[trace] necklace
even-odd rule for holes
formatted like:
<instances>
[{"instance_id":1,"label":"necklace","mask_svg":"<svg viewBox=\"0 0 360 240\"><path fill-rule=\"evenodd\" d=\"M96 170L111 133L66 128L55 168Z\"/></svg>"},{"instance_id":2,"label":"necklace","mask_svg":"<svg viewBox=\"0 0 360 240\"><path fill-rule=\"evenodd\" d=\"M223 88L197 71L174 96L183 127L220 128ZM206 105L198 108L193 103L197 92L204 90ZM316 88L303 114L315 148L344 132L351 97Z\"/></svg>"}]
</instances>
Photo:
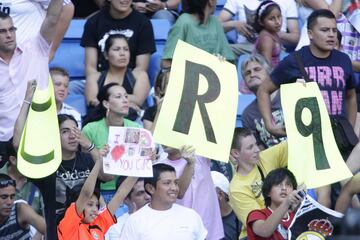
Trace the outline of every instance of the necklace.
<instances>
[{"instance_id":1,"label":"necklace","mask_svg":"<svg viewBox=\"0 0 360 240\"><path fill-rule=\"evenodd\" d=\"M77 157L76 156L72 167L71 173L72 172L73 172L75 168L76 164ZM60 166L63 170L64 172L68 172L67 171L62 164L61 162Z\"/></svg>"},{"instance_id":2,"label":"necklace","mask_svg":"<svg viewBox=\"0 0 360 240\"><path fill-rule=\"evenodd\" d=\"M290 216L288 212L287 211L285 217L282 218L282 221L285 222L289 221L290 220ZM271 211L272 214L273 212L273 211L270 207L266 207Z\"/></svg>"}]
</instances>

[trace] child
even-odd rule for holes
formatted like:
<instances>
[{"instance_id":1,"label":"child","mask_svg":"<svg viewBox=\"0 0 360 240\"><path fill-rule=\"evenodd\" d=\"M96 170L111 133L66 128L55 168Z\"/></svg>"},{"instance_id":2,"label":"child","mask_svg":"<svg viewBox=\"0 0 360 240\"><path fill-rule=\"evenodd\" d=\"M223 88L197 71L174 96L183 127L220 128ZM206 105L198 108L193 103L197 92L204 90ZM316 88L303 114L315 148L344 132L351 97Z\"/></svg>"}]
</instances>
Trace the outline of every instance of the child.
<instances>
[{"instance_id":1,"label":"child","mask_svg":"<svg viewBox=\"0 0 360 240\"><path fill-rule=\"evenodd\" d=\"M106 232L116 221L114 214L116 210L128 194L138 178L127 178L120 186L111 200L106 207L99 210L99 202L100 194L98 189L95 189L96 180L102 165L102 157L96 163L82 188L80 194L75 203L71 203L67 209L64 217L61 221L58 227L58 239L61 240L65 239L68 240L79 240L77 239L86 240L99 239L103 240Z\"/></svg>"},{"instance_id":2,"label":"child","mask_svg":"<svg viewBox=\"0 0 360 240\"><path fill-rule=\"evenodd\" d=\"M285 168L280 168L272 171L266 176L262 187L262 191L265 201L266 208L252 211L249 214L247 218L247 234L249 240L259 240L263 239L276 240L288 239L288 229L295 215L295 210L301 202L305 194L303 190L297 190L297 183L294 175L290 171Z\"/></svg>"},{"instance_id":3,"label":"child","mask_svg":"<svg viewBox=\"0 0 360 240\"><path fill-rule=\"evenodd\" d=\"M280 58L281 47L280 40L278 33L280 31L282 24L282 19L281 10L278 4L272 1L268 0L261 3L256 12L254 28L259 34L259 35L255 43L255 51L263 55L271 66L274 68L278 65Z\"/></svg>"}]
</instances>

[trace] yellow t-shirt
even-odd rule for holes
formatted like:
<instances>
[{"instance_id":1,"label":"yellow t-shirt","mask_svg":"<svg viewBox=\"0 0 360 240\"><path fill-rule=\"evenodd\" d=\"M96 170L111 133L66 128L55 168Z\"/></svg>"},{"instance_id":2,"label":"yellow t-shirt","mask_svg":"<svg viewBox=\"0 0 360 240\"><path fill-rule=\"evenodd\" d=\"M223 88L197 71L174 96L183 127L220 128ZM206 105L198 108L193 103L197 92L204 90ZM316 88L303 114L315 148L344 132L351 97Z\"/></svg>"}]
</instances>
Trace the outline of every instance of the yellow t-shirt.
<instances>
[{"instance_id":1,"label":"yellow t-shirt","mask_svg":"<svg viewBox=\"0 0 360 240\"><path fill-rule=\"evenodd\" d=\"M230 192L229 196L231 205L238 218L243 224L242 231L239 238L247 237L246 230L246 221L248 213L253 210L265 208L264 199L262 195L261 190L263 183L259 167L264 175L264 177L271 171L278 168L287 166L288 158L288 151L287 142L285 141L279 144L260 152L258 164L252 169L248 175L244 176L237 173L234 176L230 184Z\"/></svg>"}]
</instances>

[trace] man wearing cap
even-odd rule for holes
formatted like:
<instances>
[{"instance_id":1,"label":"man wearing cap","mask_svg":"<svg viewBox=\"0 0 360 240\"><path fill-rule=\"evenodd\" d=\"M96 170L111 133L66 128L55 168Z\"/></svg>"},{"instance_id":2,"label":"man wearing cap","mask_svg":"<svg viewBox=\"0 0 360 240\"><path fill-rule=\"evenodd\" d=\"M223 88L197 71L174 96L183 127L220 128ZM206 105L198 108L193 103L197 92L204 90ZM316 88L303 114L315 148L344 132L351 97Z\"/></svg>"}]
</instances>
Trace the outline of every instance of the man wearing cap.
<instances>
[{"instance_id":1,"label":"man wearing cap","mask_svg":"<svg viewBox=\"0 0 360 240\"><path fill-rule=\"evenodd\" d=\"M227 178L222 173L215 171L211 171L211 175L213 180L219 203L225 236L224 239L229 240L237 240L241 230L242 225L236 216L232 208L229 203L229 182Z\"/></svg>"},{"instance_id":2,"label":"man wearing cap","mask_svg":"<svg viewBox=\"0 0 360 240\"><path fill-rule=\"evenodd\" d=\"M41 234L45 235L45 223L44 219L40 216L27 204L23 202L19 202L15 203L15 199L16 185L15 180L11 179L8 175L4 174L0 174L0 233L1 239L18 239L29 240L31 239L30 232L30 225L34 226Z\"/></svg>"}]
</instances>

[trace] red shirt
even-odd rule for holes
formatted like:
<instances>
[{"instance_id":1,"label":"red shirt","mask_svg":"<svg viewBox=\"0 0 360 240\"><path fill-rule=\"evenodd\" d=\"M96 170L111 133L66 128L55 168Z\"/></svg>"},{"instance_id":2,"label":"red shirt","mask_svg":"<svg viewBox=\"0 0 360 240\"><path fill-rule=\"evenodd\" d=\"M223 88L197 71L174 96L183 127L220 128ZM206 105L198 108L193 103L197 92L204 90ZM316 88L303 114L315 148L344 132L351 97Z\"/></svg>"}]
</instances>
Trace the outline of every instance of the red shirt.
<instances>
[{"instance_id":1,"label":"red shirt","mask_svg":"<svg viewBox=\"0 0 360 240\"><path fill-rule=\"evenodd\" d=\"M248 216L247 219L247 234L248 240L286 240L287 238L287 231L295 215L293 212L289 213L289 217L287 218L283 218L281 222L278 226L274 233L269 237L265 238L258 236L254 233L252 229L252 225L255 221L260 220L266 220L272 213L272 211L267 208L264 209L256 210L251 211Z\"/></svg>"},{"instance_id":2,"label":"red shirt","mask_svg":"<svg viewBox=\"0 0 360 240\"><path fill-rule=\"evenodd\" d=\"M105 234L112 224L116 223L116 219L111 215L107 208L102 209L97 217L92 223L88 224L82 222L83 216L82 213L80 217L77 213L75 203L72 203L68 209L66 210L65 215L58 226L58 239L61 240L103 240Z\"/></svg>"}]
</instances>

